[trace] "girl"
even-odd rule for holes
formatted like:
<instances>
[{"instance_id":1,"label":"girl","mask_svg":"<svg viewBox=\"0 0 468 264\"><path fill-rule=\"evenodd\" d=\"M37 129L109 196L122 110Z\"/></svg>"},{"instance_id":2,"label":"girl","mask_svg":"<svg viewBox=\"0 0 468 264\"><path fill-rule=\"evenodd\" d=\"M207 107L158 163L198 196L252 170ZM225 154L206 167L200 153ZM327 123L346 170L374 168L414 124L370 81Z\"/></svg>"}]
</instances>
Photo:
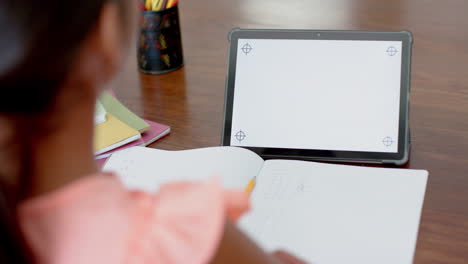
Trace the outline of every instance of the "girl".
<instances>
[{"instance_id":1,"label":"girl","mask_svg":"<svg viewBox=\"0 0 468 264\"><path fill-rule=\"evenodd\" d=\"M179 183L165 186L156 194L126 191L115 176L99 172L92 157L93 122L95 98L122 65L133 30L137 14L135 2L120 0L85 0L70 2L55 0L30 1L2 0L0 4L0 120L0 242L0 263L221 263L303 263L282 251L271 255L264 252L236 228L231 221L246 209L248 200L242 192L223 192L215 179L205 183Z\"/></svg>"}]
</instances>

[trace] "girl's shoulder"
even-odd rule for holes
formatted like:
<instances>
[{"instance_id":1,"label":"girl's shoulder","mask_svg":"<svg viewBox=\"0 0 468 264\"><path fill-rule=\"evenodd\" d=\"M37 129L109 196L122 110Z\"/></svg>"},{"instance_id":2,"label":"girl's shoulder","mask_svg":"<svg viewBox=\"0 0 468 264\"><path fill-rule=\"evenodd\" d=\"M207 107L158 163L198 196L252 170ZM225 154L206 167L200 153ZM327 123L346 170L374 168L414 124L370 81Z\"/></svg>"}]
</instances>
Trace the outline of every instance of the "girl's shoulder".
<instances>
[{"instance_id":1,"label":"girl's shoulder","mask_svg":"<svg viewBox=\"0 0 468 264\"><path fill-rule=\"evenodd\" d=\"M227 216L237 217L248 208L248 198L243 192L224 192L216 179L201 183L180 183L164 185L155 193L127 190L113 174L99 174L83 178L61 189L42 196L26 201L19 206L18 210L21 227L27 242L40 263L169 263L206 263L211 259L218 245Z\"/></svg>"}]
</instances>

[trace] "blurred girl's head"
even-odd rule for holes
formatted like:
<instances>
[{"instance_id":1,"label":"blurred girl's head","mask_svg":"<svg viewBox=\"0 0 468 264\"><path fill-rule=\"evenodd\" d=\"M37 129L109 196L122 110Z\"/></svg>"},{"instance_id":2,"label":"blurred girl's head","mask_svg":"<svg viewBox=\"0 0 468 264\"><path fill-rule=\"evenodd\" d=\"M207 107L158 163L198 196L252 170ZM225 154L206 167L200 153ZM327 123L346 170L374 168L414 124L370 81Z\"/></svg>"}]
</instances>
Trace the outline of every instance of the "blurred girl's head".
<instances>
[{"instance_id":1,"label":"blurred girl's head","mask_svg":"<svg viewBox=\"0 0 468 264\"><path fill-rule=\"evenodd\" d=\"M0 7L0 188L0 263L21 263L24 251L14 218L14 204L22 197L21 187L34 172L31 165L34 158L31 154L36 142L59 126L68 108L72 108L81 102L92 102L99 91L115 74L123 62L133 29L132 24L136 16L136 5L133 1L117 0L84 0L69 2L57 0L28 1L24 0L0 0Z\"/></svg>"}]
</instances>

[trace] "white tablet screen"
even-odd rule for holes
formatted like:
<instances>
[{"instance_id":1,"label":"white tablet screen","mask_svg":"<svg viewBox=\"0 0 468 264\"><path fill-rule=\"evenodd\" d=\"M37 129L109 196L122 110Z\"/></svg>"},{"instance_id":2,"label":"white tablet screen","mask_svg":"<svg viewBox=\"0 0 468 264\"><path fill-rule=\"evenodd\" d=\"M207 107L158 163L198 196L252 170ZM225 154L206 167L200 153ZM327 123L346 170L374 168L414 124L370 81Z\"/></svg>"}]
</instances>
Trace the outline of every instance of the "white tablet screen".
<instances>
[{"instance_id":1,"label":"white tablet screen","mask_svg":"<svg viewBox=\"0 0 468 264\"><path fill-rule=\"evenodd\" d=\"M249 147L307 149L349 151L398 153L398 144L402 42L398 41L313 40L295 40L239 39L238 48L231 136L231 145Z\"/></svg>"}]
</instances>

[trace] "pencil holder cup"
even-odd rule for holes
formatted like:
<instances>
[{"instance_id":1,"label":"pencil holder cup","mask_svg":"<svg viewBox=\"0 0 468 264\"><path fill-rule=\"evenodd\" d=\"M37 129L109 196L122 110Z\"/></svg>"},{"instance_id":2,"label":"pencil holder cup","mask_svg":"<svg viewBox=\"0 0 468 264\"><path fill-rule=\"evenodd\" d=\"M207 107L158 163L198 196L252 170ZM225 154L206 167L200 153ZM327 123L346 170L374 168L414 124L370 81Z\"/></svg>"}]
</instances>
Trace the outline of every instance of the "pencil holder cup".
<instances>
[{"instance_id":1,"label":"pencil holder cup","mask_svg":"<svg viewBox=\"0 0 468 264\"><path fill-rule=\"evenodd\" d=\"M151 74L161 74L171 72L183 67L184 63L179 18L178 9L178 5L161 11L142 11L140 36L138 42L138 64L140 72Z\"/></svg>"}]
</instances>

